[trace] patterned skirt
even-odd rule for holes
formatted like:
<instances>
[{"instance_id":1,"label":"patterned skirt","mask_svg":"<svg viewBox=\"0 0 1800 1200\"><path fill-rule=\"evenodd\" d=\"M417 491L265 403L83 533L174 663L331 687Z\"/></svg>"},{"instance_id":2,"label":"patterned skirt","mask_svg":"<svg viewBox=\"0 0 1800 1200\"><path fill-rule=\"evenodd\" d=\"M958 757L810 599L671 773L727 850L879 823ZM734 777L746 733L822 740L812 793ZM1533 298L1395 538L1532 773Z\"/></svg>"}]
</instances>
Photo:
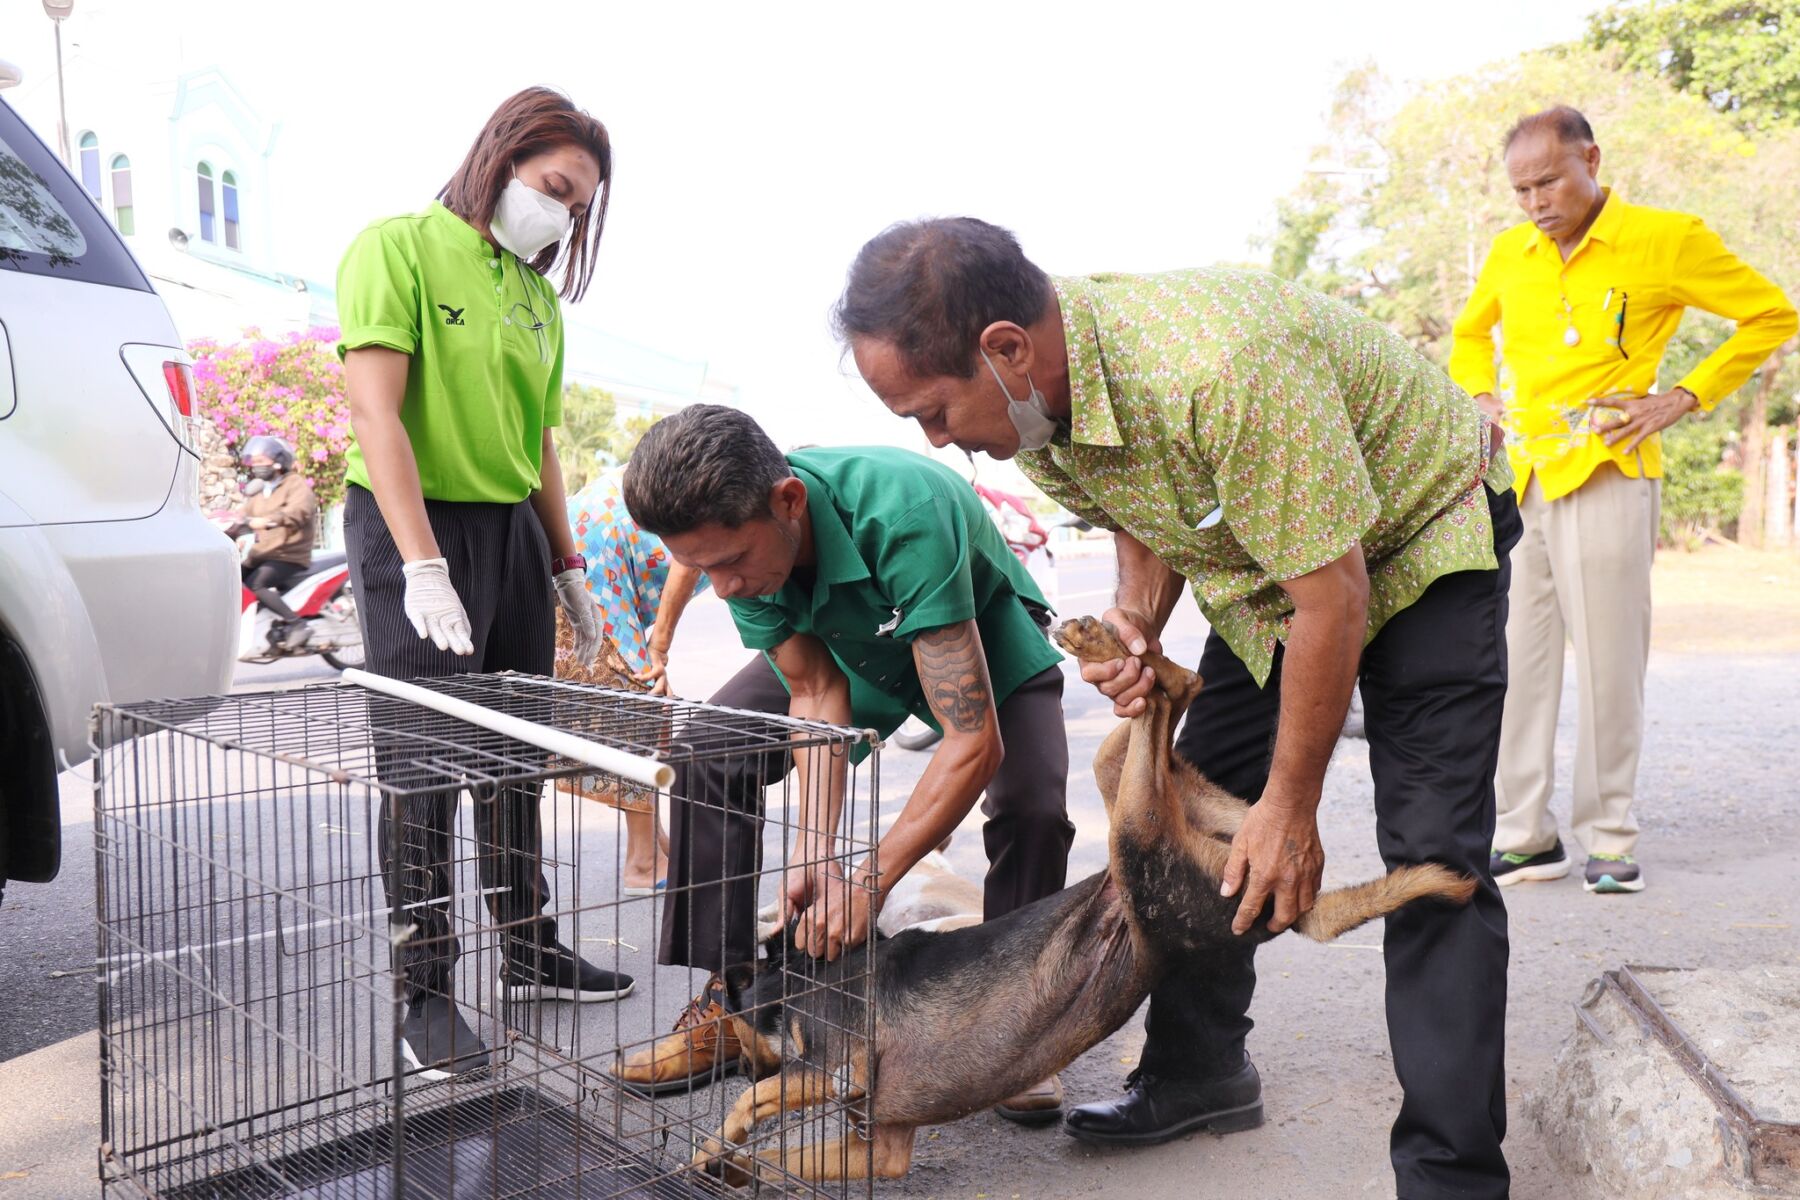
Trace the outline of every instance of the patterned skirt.
<instances>
[{"instance_id":1,"label":"patterned skirt","mask_svg":"<svg viewBox=\"0 0 1800 1200\"><path fill-rule=\"evenodd\" d=\"M581 665L575 661L573 631L560 607L557 613L557 630L554 674L558 678L617 690L646 693L650 687L638 681L612 638L602 634L600 651L592 663ZM641 788L610 777L594 774L558 783L556 790L630 812L655 812L655 790ZM597 728L593 730L571 729L574 733L603 732Z\"/></svg>"}]
</instances>

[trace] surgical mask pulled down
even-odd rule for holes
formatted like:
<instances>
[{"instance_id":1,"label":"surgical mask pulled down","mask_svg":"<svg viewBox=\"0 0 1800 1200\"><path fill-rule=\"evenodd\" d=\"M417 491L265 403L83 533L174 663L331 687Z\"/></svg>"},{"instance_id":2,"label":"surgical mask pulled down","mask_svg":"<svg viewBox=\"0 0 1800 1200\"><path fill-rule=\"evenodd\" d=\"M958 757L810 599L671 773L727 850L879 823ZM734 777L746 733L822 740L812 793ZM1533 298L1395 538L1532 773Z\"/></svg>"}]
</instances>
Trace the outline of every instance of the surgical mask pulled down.
<instances>
[{"instance_id":1,"label":"surgical mask pulled down","mask_svg":"<svg viewBox=\"0 0 1800 1200\"><path fill-rule=\"evenodd\" d=\"M573 222L569 211L560 201L527 185L515 175L502 191L490 222L490 229L496 242L519 258L530 260L547 247L561 240L570 230Z\"/></svg>"},{"instance_id":2,"label":"surgical mask pulled down","mask_svg":"<svg viewBox=\"0 0 1800 1200\"><path fill-rule=\"evenodd\" d=\"M1050 413L1046 399L1027 373L1027 380L1030 390L1025 401L1015 400L990 357L981 349L981 355L1008 402L1007 414L1019 437L1019 450L1034 451L1042 448L1052 440L1057 428L1057 423Z\"/></svg>"}]
</instances>

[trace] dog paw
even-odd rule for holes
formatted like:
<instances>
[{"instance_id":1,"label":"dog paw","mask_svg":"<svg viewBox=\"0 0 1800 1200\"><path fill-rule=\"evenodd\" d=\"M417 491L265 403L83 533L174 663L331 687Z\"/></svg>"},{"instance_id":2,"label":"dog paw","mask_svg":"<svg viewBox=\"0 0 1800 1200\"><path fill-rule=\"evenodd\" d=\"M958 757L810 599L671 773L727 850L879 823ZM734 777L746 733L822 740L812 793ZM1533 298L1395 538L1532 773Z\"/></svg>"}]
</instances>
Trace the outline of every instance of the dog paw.
<instances>
[{"instance_id":1,"label":"dog paw","mask_svg":"<svg viewBox=\"0 0 1800 1200\"><path fill-rule=\"evenodd\" d=\"M740 1153L720 1143L716 1138L708 1137L694 1155L690 1164L691 1168L711 1176L734 1188L744 1188L751 1182L752 1174Z\"/></svg>"},{"instance_id":2,"label":"dog paw","mask_svg":"<svg viewBox=\"0 0 1800 1200\"><path fill-rule=\"evenodd\" d=\"M1070 619L1057 626L1051 635L1058 645L1078 660L1093 662L1103 662L1130 657L1112 624L1090 616Z\"/></svg>"}]
</instances>

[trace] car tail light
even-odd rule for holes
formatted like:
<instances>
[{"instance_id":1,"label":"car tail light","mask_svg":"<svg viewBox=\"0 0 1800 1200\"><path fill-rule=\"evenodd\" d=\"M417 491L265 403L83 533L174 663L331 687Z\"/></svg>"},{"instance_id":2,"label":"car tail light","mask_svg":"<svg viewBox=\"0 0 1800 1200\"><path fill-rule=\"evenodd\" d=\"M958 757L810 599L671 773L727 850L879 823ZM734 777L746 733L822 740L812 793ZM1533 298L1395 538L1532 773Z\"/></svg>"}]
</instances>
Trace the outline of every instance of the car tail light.
<instances>
[{"instance_id":1,"label":"car tail light","mask_svg":"<svg viewBox=\"0 0 1800 1200\"><path fill-rule=\"evenodd\" d=\"M191 417L193 410L194 383L192 369L187 364L175 361L165 361L162 365L163 375L168 388L171 400L178 414L183 418Z\"/></svg>"},{"instance_id":2,"label":"car tail light","mask_svg":"<svg viewBox=\"0 0 1800 1200\"><path fill-rule=\"evenodd\" d=\"M188 423L198 409L198 393L191 363L177 347L143 344L127 344L121 348L121 357L130 374L162 423L181 448L198 457Z\"/></svg>"}]
</instances>

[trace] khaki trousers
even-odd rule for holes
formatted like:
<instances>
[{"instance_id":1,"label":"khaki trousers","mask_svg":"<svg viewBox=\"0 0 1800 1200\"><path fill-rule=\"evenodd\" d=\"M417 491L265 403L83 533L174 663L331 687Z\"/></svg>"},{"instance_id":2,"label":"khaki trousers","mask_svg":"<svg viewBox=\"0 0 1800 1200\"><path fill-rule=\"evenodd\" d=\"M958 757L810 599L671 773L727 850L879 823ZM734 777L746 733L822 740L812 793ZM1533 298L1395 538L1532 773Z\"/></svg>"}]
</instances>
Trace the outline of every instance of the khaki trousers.
<instances>
[{"instance_id":1,"label":"khaki trousers","mask_svg":"<svg viewBox=\"0 0 1800 1200\"><path fill-rule=\"evenodd\" d=\"M1565 638L1573 645L1578 709L1571 820L1573 834L1587 854L1632 854L1639 830L1631 809L1642 741L1644 684L1651 633L1650 573L1660 514L1660 480L1632 479L1608 464L1570 495L1546 503L1534 475L1520 508L1525 532L1512 553L1513 574L1506 636L1510 666L1497 776L1496 851L1530 854L1550 849L1558 834L1549 806L1555 779L1555 741L1563 679Z\"/></svg>"}]
</instances>

